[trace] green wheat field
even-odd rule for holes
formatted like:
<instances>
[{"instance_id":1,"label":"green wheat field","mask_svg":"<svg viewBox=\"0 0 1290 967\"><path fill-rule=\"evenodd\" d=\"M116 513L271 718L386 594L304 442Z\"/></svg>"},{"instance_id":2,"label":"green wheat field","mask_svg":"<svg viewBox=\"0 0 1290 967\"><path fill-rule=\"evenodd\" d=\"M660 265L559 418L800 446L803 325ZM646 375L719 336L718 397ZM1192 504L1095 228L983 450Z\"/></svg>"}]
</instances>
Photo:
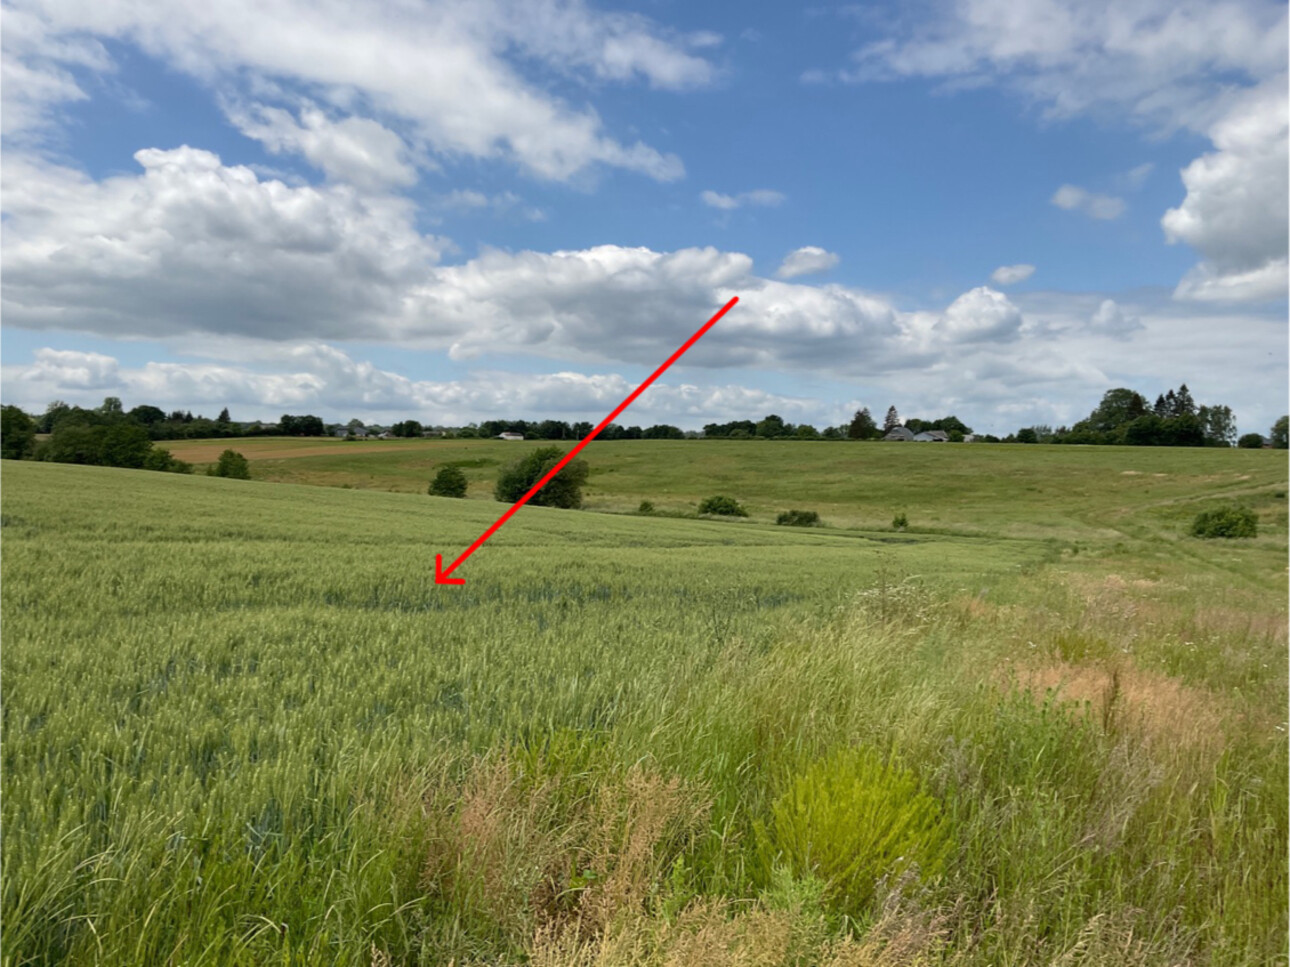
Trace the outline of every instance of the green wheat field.
<instances>
[{"instance_id":1,"label":"green wheat field","mask_svg":"<svg viewBox=\"0 0 1290 967\"><path fill-rule=\"evenodd\" d=\"M393 444L260 440L174 445L175 455L203 464L229 445L250 458L253 481L11 461L3 462L2 958L5 965L827 965L1242 965L1287 963L1287 462L1283 451L685 441L593 443L585 511L525 508L456 573L464 587L434 585L434 553L454 558L505 509L489 497L499 468L533 445L460 440ZM1234 501L1259 514L1257 539L1204 541L1187 535L1197 512ZM471 484L466 501L425 496L427 481L446 462L462 466ZM748 506L746 521L698 518L697 501L720 493ZM818 510L824 528L775 527L786 509Z\"/></svg>"}]
</instances>

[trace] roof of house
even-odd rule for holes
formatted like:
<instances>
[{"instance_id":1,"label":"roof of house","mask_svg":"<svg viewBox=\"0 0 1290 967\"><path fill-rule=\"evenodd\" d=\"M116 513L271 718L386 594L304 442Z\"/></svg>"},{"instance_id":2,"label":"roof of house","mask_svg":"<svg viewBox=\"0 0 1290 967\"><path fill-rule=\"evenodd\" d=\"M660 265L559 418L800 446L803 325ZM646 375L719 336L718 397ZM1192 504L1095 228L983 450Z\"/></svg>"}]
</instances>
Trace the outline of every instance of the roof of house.
<instances>
[{"instance_id":1,"label":"roof of house","mask_svg":"<svg viewBox=\"0 0 1290 967\"><path fill-rule=\"evenodd\" d=\"M897 426L887 433L883 438L884 440L897 441L908 441L914 439L914 434L907 428L903 426Z\"/></svg>"}]
</instances>

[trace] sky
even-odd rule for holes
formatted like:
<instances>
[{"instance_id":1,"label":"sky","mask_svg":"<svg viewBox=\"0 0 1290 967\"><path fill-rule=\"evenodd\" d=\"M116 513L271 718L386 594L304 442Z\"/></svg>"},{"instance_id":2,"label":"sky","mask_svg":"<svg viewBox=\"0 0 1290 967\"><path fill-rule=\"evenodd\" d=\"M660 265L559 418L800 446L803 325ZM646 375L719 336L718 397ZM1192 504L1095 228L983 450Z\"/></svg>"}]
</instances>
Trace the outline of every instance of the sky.
<instances>
[{"instance_id":1,"label":"sky","mask_svg":"<svg viewBox=\"0 0 1290 967\"><path fill-rule=\"evenodd\" d=\"M599 420L730 297L742 301L623 415L626 423L693 427L772 414L821 426L846 422L859 407L928 419L953 413L980 433L1069 424L1087 415L1107 389L1127 385L1151 396L1186 382L1198 402L1232 406L1241 432L1264 432L1287 408L1287 8L1264 0L967 0L880 4L646 2L614 4L551 0L12 0L0 16L3 151L0 155L0 398L39 413L54 399L95 406L107 397L247 421L310 412L329 420L457 425L489 418Z\"/></svg>"}]
</instances>

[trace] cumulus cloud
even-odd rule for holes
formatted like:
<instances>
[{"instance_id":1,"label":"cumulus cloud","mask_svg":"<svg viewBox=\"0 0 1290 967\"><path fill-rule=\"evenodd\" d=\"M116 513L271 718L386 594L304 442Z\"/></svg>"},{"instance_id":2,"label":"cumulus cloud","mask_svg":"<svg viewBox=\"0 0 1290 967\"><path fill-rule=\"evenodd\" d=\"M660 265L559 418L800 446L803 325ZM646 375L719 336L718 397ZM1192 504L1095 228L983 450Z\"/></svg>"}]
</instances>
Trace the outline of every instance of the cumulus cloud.
<instances>
[{"instance_id":1,"label":"cumulus cloud","mask_svg":"<svg viewBox=\"0 0 1290 967\"><path fill-rule=\"evenodd\" d=\"M794 278L799 276L824 272L836 266L840 257L817 246L806 246L797 249L786 256L776 272L777 277L784 279Z\"/></svg>"},{"instance_id":2,"label":"cumulus cloud","mask_svg":"<svg viewBox=\"0 0 1290 967\"><path fill-rule=\"evenodd\" d=\"M1219 4L1196 0L1137 0L1129 4L1103 0L1047 0L1041 3L1000 3L995 0L965 0L936 7L936 16L899 21L886 37L860 48L842 78L857 82L906 77L940 78L949 87L1000 85L1039 106L1048 118L1100 115L1134 121L1162 133L1183 129L1209 136L1216 150L1193 161L1182 173L1187 198L1162 219L1167 239L1195 246L1203 260L1180 282L1176 294L1180 299L1240 301L1285 297L1287 284L1286 115L1287 10L1285 4L1260 0L1236 0ZM1116 218L1124 208L1121 200L1062 185L1052 203L1100 218ZM1151 171L1143 164L1119 179L1128 190L1138 187Z\"/></svg>"},{"instance_id":3,"label":"cumulus cloud","mask_svg":"<svg viewBox=\"0 0 1290 967\"><path fill-rule=\"evenodd\" d=\"M1113 299L1104 299L1089 320L1089 326L1092 331L1120 339L1126 339L1132 333L1144 328L1137 317L1126 312Z\"/></svg>"},{"instance_id":4,"label":"cumulus cloud","mask_svg":"<svg viewBox=\"0 0 1290 967\"><path fill-rule=\"evenodd\" d=\"M753 206L772 207L780 205L786 200L786 196L779 192L767 189L757 189L735 195L722 194L711 190L706 190L701 193L700 197L705 205L725 211L733 210L746 206Z\"/></svg>"},{"instance_id":5,"label":"cumulus cloud","mask_svg":"<svg viewBox=\"0 0 1290 967\"><path fill-rule=\"evenodd\" d=\"M2 372L8 400L37 413L54 397L82 405L97 405L104 395L118 395L130 406L144 402L165 408L230 407L242 411L241 419L276 415L284 410L305 408L331 419L345 419L357 414L369 419L416 419L429 423L455 424L507 416L598 420L636 386L619 374L566 372L534 373L479 371L459 379L441 381L415 380L361 361L329 344L307 343L288 348L263 346L261 369L241 364L150 362L134 367L122 366L117 359L99 354L37 349L32 363L6 364ZM730 384L657 383L630 410L631 423L673 422L688 426L774 411L798 420L819 413L819 401Z\"/></svg>"},{"instance_id":6,"label":"cumulus cloud","mask_svg":"<svg viewBox=\"0 0 1290 967\"><path fill-rule=\"evenodd\" d=\"M1183 278L1176 293L1180 298L1206 300L1283 299L1287 293L1288 172L1290 168L1288 145L1290 105L1286 92L1285 76L1249 92L1209 133L1217 150L1195 160L1180 173L1188 194L1179 206L1166 212L1161 222L1169 242L1183 241L1199 251L1205 259Z\"/></svg>"},{"instance_id":7,"label":"cumulus cloud","mask_svg":"<svg viewBox=\"0 0 1290 967\"><path fill-rule=\"evenodd\" d=\"M596 164L633 170L663 181L683 175L681 160L640 142L626 144L605 133L600 117L591 108L576 108L529 82L511 62L517 53L578 79L624 82L642 80L656 88L683 89L711 83L716 71L697 51L706 41L672 35L638 15L599 12L576 0L481 0L473 3L380 1L359 6L286 0L276 2L179 0L163 5L104 0L91 4L31 0L5 12L5 121L29 129L44 123L58 103L83 96L68 68L79 66L101 71L111 68L102 40L125 41L235 98L248 92L304 90L345 114L372 112L399 122L403 139L448 157L499 158L514 162L540 178L565 180ZM374 131L315 132L305 120L293 134L280 117L269 122L273 136L341 166L353 161L350 140L371 144Z\"/></svg>"},{"instance_id":8,"label":"cumulus cloud","mask_svg":"<svg viewBox=\"0 0 1290 967\"><path fill-rule=\"evenodd\" d=\"M996 285L1007 286L1022 282L1030 278L1035 270L1035 266L1028 264L1015 264L1017 265L1001 266L995 269L990 278Z\"/></svg>"},{"instance_id":9,"label":"cumulus cloud","mask_svg":"<svg viewBox=\"0 0 1290 967\"><path fill-rule=\"evenodd\" d=\"M376 191L413 185L419 177L408 146L399 135L371 119L350 116L335 122L315 106L306 104L299 112L299 120L286 110L256 103L247 108L230 108L229 117L245 135L261 142L274 154L298 153L334 181L349 183L362 190Z\"/></svg>"},{"instance_id":10,"label":"cumulus cloud","mask_svg":"<svg viewBox=\"0 0 1290 967\"><path fill-rule=\"evenodd\" d=\"M1052 196L1051 203L1065 210L1075 210L1099 220L1112 220L1119 217L1124 212L1125 204L1121 198L1091 192L1081 187L1064 183Z\"/></svg>"},{"instance_id":11,"label":"cumulus cloud","mask_svg":"<svg viewBox=\"0 0 1290 967\"><path fill-rule=\"evenodd\" d=\"M212 153L183 146L172 150L144 149L134 155L144 174L94 181L72 170L5 155L4 171L3 307L6 325L84 329L112 336L169 336L191 331L355 338L382 333L409 287L424 279L438 259L444 243L413 230L411 208L399 199L363 197L347 186L292 188L277 180L261 180L245 166L226 166Z\"/></svg>"}]
</instances>

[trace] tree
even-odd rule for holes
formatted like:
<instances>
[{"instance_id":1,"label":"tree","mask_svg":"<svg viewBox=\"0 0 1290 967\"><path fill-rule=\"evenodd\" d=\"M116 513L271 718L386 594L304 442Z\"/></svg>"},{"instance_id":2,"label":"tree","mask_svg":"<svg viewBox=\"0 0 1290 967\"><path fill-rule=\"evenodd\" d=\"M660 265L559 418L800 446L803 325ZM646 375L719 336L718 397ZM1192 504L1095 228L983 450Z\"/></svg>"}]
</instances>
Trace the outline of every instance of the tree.
<instances>
[{"instance_id":1,"label":"tree","mask_svg":"<svg viewBox=\"0 0 1290 967\"><path fill-rule=\"evenodd\" d=\"M899 415L895 406L891 405L888 410L884 422L884 434L902 425Z\"/></svg>"},{"instance_id":2,"label":"tree","mask_svg":"<svg viewBox=\"0 0 1290 967\"><path fill-rule=\"evenodd\" d=\"M1148 408L1146 400L1137 392L1127 388L1116 388L1106 392L1098 406L1089 417L1089 422L1094 430L1102 432L1114 431L1146 413Z\"/></svg>"},{"instance_id":3,"label":"tree","mask_svg":"<svg viewBox=\"0 0 1290 967\"><path fill-rule=\"evenodd\" d=\"M28 414L15 405L5 405L0 411L0 457L7 459L25 459L33 454L35 446L35 423Z\"/></svg>"},{"instance_id":4,"label":"tree","mask_svg":"<svg viewBox=\"0 0 1290 967\"><path fill-rule=\"evenodd\" d=\"M149 405L140 405L133 408L127 415L129 419L146 426L152 426L164 422L166 418L164 411L157 407Z\"/></svg>"},{"instance_id":5,"label":"tree","mask_svg":"<svg viewBox=\"0 0 1290 967\"><path fill-rule=\"evenodd\" d=\"M1191 394L1186 384L1184 383L1180 385L1175 401L1175 411L1174 416L1190 416L1196 414L1196 406Z\"/></svg>"},{"instance_id":6,"label":"tree","mask_svg":"<svg viewBox=\"0 0 1290 967\"><path fill-rule=\"evenodd\" d=\"M820 435L816 428L809 424L801 424L796 429L795 436L799 439L804 439L811 440L818 439Z\"/></svg>"},{"instance_id":7,"label":"tree","mask_svg":"<svg viewBox=\"0 0 1290 967\"><path fill-rule=\"evenodd\" d=\"M648 439L684 439L684 432L676 426L664 424L659 424L646 428L643 432L643 438Z\"/></svg>"},{"instance_id":8,"label":"tree","mask_svg":"<svg viewBox=\"0 0 1290 967\"><path fill-rule=\"evenodd\" d=\"M772 438L784 435L785 431L785 421L777 415L773 414L769 414L756 424L756 436L767 438Z\"/></svg>"},{"instance_id":9,"label":"tree","mask_svg":"<svg viewBox=\"0 0 1290 967\"><path fill-rule=\"evenodd\" d=\"M38 459L54 462L93 465L101 464L101 457L103 430L99 427L63 421L47 441L37 448L36 455Z\"/></svg>"},{"instance_id":10,"label":"tree","mask_svg":"<svg viewBox=\"0 0 1290 967\"><path fill-rule=\"evenodd\" d=\"M111 396L105 398L102 405L98 408L98 412L103 416L115 420L124 417L124 411L122 401L117 397Z\"/></svg>"},{"instance_id":11,"label":"tree","mask_svg":"<svg viewBox=\"0 0 1290 967\"><path fill-rule=\"evenodd\" d=\"M250 480L249 462L243 455L230 449L226 449L221 454L216 465L210 470L210 475L228 478Z\"/></svg>"},{"instance_id":12,"label":"tree","mask_svg":"<svg viewBox=\"0 0 1290 967\"><path fill-rule=\"evenodd\" d=\"M881 435L867 407L865 407L855 413L847 431L847 436L854 440L869 440Z\"/></svg>"},{"instance_id":13,"label":"tree","mask_svg":"<svg viewBox=\"0 0 1290 967\"><path fill-rule=\"evenodd\" d=\"M1230 447L1236 441L1237 433L1235 418L1230 407L1223 405L1201 406L1196 414L1200 424L1205 444L1209 446Z\"/></svg>"},{"instance_id":14,"label":"tree","mask_svg":"<svg viewBox=\"0 0 1290 967\"><path fill-rule=\"evenodd\" d=\"M497 480L494 491L495 499L513 504L522 497L563 458L564 453L559 447L544 447L535 450L504 470ZM575 509L581 507L582 501L581 489L589 475L589 468L585 460L575 459L562 468L559 473L530 499L532 505Z\"/></svg>"},{"instance_id":15,"label":"tree","mask_svg":"<svg viewBox=\"0 0 1290 967\"><path fill-rule=\"evenodd\" d=\"M151 438L143 427L128 422L107 427L103 432L100 450L100 462L106 466L139 469L143 468L152 446Z\"/></svg>"},{"instance_id":16,"label":"tree","mask_svg":"<svg viewBox=\"0 0 1290 967\"><path fill-rule=\"evenodd\" d=\"M1277 449L1287 449L1290 445L1290 416L1283 416L1276 421L1271 430L1271 438L1272 446Z\"/></svg>"},{"instance_id":17,"label":"tree","mask_svg":"<svg viewBox=\"0 0 1290 967\"><path fill-rule=\"evenodd\" d=\"M1259 449L1263 447L1264 439L1262 435L1257 433L1248 433L1241 436L1238 441L1237 446L1243 449Z\"/></svg>"},{"instance_id":18,"label":"tree","mask_svg":"<svg viewBox=\"0 0 1290 967\"><path fill-rule=\"evenodd\" d=\"M1039 442L1037 433L1034 429L1029 427L1018 430L1015 437L1017 443L1028 444L1036 444Z\"/></svg>"},{"instance_id":19,"label":"tree","mask_svg":"<svg viewBox=\"0 0 1290 967\"><path fill-rule=\"evenodd\" d=\"M408 420L396 423L391 428L391 432L394 436L406 438L420 437L424 430L423 425L415 420Z\"/></svg>"},{"instance_id":20,"label":"tree","mask_svg":"<svg viewBox=\"0 0 1290 967\"><path fill-rule=\"evenodd\" d=\"M289 436L325 436L325 426L319 417L312 415L295 416L284 414L279 422L282 433Z\"/></svg>"},{"instance_id":21,"label":"tree","mask_svg":"<svg viewBox=\"0 0 1290 967\"><path fill-rule=\"evenodd\" d=\"M41 433L51 433L57 424L72 408L62 400L55 400L48 404L45 412L36 422L36 432Z\"/></svg>"},{"instance_id":22,"label":"tree","mask_svg":"<svg viewBox=\"0 0 1290 967\"><path fill-rule=\"evenodd\" d=\"M220 424L227 424L231 422L230 414L228 408L224 407L219 414L216 422Z\"/></svg>"},{"instance_id":23,"label":"tree","mask_svg":"<svg viewBox=\"0 0 1290 967\"><path fill-rule=\"evenodd\" d=\"M448 465L441 467L431 482L428 489L428 495L455 498L464 498L467 493L467 480L462 470L458 466Z\"/></svg>"}]
</instances>

